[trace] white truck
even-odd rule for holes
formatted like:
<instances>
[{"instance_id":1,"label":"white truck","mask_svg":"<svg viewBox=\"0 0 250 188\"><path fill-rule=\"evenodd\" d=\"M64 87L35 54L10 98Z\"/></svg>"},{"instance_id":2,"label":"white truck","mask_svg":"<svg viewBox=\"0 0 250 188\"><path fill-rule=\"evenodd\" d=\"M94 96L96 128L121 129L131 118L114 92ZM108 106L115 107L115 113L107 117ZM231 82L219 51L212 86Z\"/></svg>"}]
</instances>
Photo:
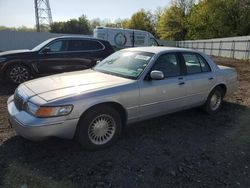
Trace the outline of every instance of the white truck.
<instances>
[{"instance_id":1,"label":"white truck","mask_svg":"<svg viewBox=\"0 0 250 188\"><path fill-rule=\"evenodd\" d=\"M126 29L118 28L102 27L98 27L94 29L94 38L101 39L108 41L113 47L118 49L130 47L149 46L159 46L159 44L155 38L152 34L146 31L140 30Z\"/></svg>"}]
</instances>

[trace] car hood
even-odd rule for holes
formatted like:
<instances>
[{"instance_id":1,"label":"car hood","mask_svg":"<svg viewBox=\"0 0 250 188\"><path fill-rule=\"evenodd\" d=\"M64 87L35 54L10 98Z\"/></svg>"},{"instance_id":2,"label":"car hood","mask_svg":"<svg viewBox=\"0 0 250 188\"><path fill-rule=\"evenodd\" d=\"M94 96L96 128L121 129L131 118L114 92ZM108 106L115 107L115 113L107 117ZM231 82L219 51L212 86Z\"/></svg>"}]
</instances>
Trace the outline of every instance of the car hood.
<instances>
[{"instance_id":1,"label":"car hood","mask_svg":"<svg viewBox=\"0 0 250 188\"><path fill-rule=\"evenodd\" d=\"M89 69L89 70L78 71L74 72L59 74L51 76L41 78L30 81L23 84L36 95L48 102L58 99L76 95L80 95L80 94L98 90L107 88L132 82L133 80L123 78L95 71Z\"/></svg>"},{"instance_id":2,"label":"car hood","mask_svg":"<svg viewBox=\"0 0 250 188\"><path fill-rule=\"evenodd\" d=\"M15 54L18 54L32 51L28 49L23 49L21 50L14 50L8 51L0 52L0 56L17 55Z\"/></svg>"}]
</instances>

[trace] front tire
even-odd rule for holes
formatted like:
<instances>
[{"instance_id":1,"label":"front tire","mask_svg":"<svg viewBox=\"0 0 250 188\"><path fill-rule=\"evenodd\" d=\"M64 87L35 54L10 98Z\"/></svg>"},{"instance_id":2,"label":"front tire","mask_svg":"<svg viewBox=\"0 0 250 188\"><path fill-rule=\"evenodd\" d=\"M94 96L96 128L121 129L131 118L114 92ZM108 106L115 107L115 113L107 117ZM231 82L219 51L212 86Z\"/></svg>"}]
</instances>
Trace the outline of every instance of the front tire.
<instances>
[{"instance_id":1,"label":"front tire","mask_svg":"<svg viewBox=\"0 0 250 188\"><path fill-rule=\"evenodd\" d=\"M218 112L221 108L222 107L223 99L224 94L222 89L221 87L217 87L213 89L209 95L206 102L204 106L205 111L209 114L214 114Z\"/></svg>"},{"instance_id":2,"label":"front tire","mask_svg":"<svg viewBox=\"0 0 250 188\"><path fill-rule=\"evenodd\" d=\"M15 84L19 84L29 80L31 77L31 73L28 67L25 66L21 64L18 64L14 65L8 68L6 72L6 79L10 82Z\"/></svg>"},{"instance_id":3,"label":"front tire","mask_svg":"<svg viewBox=\"0 0 250 188\"><path fill-rule=\"evenodd\" d=\"M104 148L109 146L113 144L119 137L121 133L122 129L122 124L120 115L114 108L107 106L101 105L103 106L98 106L92 109L82 116L79 121L76 134L76 138L81 145L82 145L84 149L91 150L95 150Z\"/></svg>"}]
</instances>

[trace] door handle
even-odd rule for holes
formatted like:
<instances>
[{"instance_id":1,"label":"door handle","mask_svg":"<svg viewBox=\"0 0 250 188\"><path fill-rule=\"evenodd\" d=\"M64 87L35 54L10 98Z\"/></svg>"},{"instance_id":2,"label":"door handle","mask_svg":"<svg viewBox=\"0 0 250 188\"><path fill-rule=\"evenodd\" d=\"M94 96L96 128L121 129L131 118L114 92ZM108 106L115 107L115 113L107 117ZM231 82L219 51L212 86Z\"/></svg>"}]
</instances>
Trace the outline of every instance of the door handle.
<instances>
[{"instance_id":1,"label":"door handle","mask_svg":"<svg viewBox=\"0 0 250 188\"><path fill-rule=\"evenodd\" d=\"M186 82L181 82L177 85L184 85L185 83Z\"/></svg>"},{"instance_id":2,"label":"door handle","mask_svg":"<svg viewBox=\"0 0 250 188\"><path fill-rule=\"evenodd\" d=\"M211 77L210 76L209 80L213 80L215 78Z\"/></svg>"}]
</instances>

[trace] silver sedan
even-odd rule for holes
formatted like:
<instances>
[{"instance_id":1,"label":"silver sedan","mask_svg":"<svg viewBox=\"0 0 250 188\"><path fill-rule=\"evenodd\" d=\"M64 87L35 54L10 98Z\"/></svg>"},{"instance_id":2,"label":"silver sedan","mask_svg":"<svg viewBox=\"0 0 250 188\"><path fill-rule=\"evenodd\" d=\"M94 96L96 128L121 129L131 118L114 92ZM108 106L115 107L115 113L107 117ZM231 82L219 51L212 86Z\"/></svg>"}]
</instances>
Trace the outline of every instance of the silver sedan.
<instances>
[{"instance_id":1,"label":"silver sedan","mask_svg":"<svg viewBox=\"0 0 250 188\"><path fill-rule=\"evenodd\" d=\"M14 95L9 98L8 105L9 121L19 135L31 140L41 140L50 137L57 137L70 139L75 138L79 141L84 148L92 150L102 148L110 145L115 142L120 135L124 126L127 124L144 120L165 114L199 106L203 106L206 112L210 114L214 114L220 110L222 105L223 97L231 93L237 89L238 85L237 74L235 69L222 66L217 66L209 57L202 53L187 49L160 47L143 47L137 48L124 49L113 54L97 64L93 69L61 74L51 76L37 79L23 83L16 90Z\"/></svg>"}]
</instances>

